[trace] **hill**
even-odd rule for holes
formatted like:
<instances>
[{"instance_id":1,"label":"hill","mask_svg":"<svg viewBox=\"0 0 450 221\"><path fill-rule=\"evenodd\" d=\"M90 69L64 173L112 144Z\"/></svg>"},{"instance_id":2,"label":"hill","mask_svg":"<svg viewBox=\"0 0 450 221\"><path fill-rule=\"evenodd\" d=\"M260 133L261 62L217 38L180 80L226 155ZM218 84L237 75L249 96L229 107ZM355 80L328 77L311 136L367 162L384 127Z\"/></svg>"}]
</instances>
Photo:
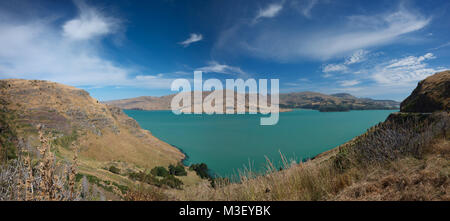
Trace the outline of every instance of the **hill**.
<instances>
[{"instance_id":1,"label":"hill","mask_svg":"<svg viewBox=\"0 0 450 221\"><path fill-rule=\"evenodd\" d=\"M294 108L302 108L313 109L321 111L338 111L361 110L388 109L399 109L399 102L388 100L376 100L364 98L358 98L348 94L342 93L340 94L328 95L312 92L297 92L295 93L280 94L280 110L285 111ZM166 95L168 96L156 97L145 96L134 98L109 101L103 102L105 103L123 109L154 110L170 110L170 102L175 95ZM247 110L249 105L248 100L248 93L246 96L246 104ZM204 92L203 97L206 97L211 92Z\"/></svg>"},{"instance_id":2,"label":"hill","mask_svg":"<svg viewBox=\"0 0 450 221\"><path fill-rule=\"evenodd\" d=\"M171 103L172 99L176 94L159 97L144 96L135 98L126 99L109 101L103 103L122 109L143 110L171 110ZM226 95L227 91L223 89L222 94L223 96L217 100L212 103L222 103L224 112L228 109L233 109L236 113L238 104L241 105L240 101L238 101L238 93L234 91L234 106L229 106L226 104L231 102L227 101ZM185 104L179 111L184 112L193 112L195 107L197 107L203 110L203 112L213 112L214 110L209 109L205 109L201 104L195 103L194 98L192 93L190 93L191 96L191 102L190 106ZM252 103L249 99L250 94L244 94L245 102L242 103L247 113L250 107L258 108L257 101ZM204 91L202 94L203 101L207 101L212 98L207 97L213 92L209 91ZM280 108L279 112L289 111L289 109L285 108ZM264 108L265 111L270 111L271 107L269 102L269 107ZM267 101L270 102L270 95ZM190 92L182 92L184 93L188 93Z\"/></svg>"},{"instance_id":3,"label":"hill","mask_svg":"<svg viewBox=\"0 0 450 221\"><path fill-rule=\"evenodd\" d=\"M5 161L16 158L23 149L39 157L36 148L40 144L38 126L42 129L44 133L53 140L53 149L58 160L69 161L73 158L72 143L79 145L78 164L80 174L93 176L101 180L115 182L122 185L128 185L134 182L126 177L127 171L140 171L144 169L151 169L157 166L167 166L181 162L185 155L177 149L153 136L149 131L141 129L137 122L126 115L118 108L103 104L91 97L86 91L72 87L47 81L8 79L0 81L0 126L1 134L0 138L1 160ZM119 167L123 174L115 174L108 169L112 166Z\"/></svg>"},{"instance_id":4,"label":"hill","mask_svg":"<svg viewBox=\"0 0 450 221\"><path fill-rule=\"evenodd\" d=\"M431 112L444 110L445 111L450 111L450 71L444 71L436 74L425 79L418 83L417 88L413 91L411 95L404 100L401 104L401 112Z\"/></svg>"},{"instance_id":5,"label":"hill","mask_svg":"<svg viewBox=\"0 0 450 221\"><path fill-rule=\"evenodd\" d=\"M280 94L280 107L287 108L304 108L313 109L326 112L327 111L338 111L361 110L395 109L398 109L400 103L395 101L389 100L376 100L365 98L358 98L351 95L347 93L343 93L328 95L323 94L314 92L296 92L294 93Z\"/></svg>"}]
</instances>

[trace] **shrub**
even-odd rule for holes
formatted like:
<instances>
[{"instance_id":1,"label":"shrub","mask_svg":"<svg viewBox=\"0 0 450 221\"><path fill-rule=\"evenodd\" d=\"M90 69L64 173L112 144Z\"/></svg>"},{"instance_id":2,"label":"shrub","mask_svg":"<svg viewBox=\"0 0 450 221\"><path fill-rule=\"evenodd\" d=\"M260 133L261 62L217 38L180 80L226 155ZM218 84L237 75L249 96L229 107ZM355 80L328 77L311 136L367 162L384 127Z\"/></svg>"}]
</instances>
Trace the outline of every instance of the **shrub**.
<instances>
[{"instance_id":1,"label":"shrub","mask_svg":"<svg viewBox=\"0 0 450 221\"><path fill-rule=\"evenodd\" d=\"M148 174L144 172L139 172L137 173L130 173L129 176L131 179L143 182L148 184L153 185L158 187L167 186L171 188L175 188L180 189L183 184L183 182L175 177L174 175L170 175L170 174L166 176L162 179L159 179L156 177L151 173Z\"/></svg>"},{"instance_id":2,"label":"shrub","mask_svg":"<svg viewBox=\"0 0 450 221\"><path fill-rule=\"evenodd\" d=\"M169 176L163 178L160 182L161 187L163 185L164 185L168 186L172 188L181 189L181 187L183 184L183 182L174 176L173 175L169 175Z\"/></svg>"},{"instance_id":3,"label":"shrub","mask_svg":"<svg viewBox=\"0 0 450 221\"><path fill-rule=\"evenodd\" d=\"M192 164L189 168L190 170L194 170L197 174L199 176L203 179L206 179L211 178L210 173L209 175L209 170L206 164L205 163L201 163L199 164Z\"/></svg>"},{"instance_id":4,"label":"shrub","mask_svg":"<svg viewBox=\"0 0 450 221\"><path fill-rule=\"evenodd\" d=\"M187 174L187 173L183 165L181 164L177 164L177 166L169 165L169 173L170 175L181 176L186 176Z\"/></svg>"},{"instance_id":5,"label":"shrub","mask_svg":"<svg viewBox=\"0 0 450 221\"><path fill-rule=\"evenodd\" d=\"M51 141L44 133L41 126L38 126L39 137L41 144L37 147L40 158L36 159L37 163L33 163L29 155L23 151L19 152L18 158L11 161L1 167L0 172L0 201L7 200L19 200L34 201L41 200L45 201L54 200L80 200L80 193L75 185L77 166L77 147L74 145L74 156L72 164L65 165L61 165L56 162L55 156L51 150Z\"/></svg>"},{"instance_id":6,"label":"shrub","mask_svg":"<svg viewBox=\"0 0 450 221\"><path fill-rule=\"evenodd\" d=\"M169 175L169 171L166 168L159 166L157 167L156 167L151 170L151 174L155 176L165 177Z\"/></svg>"},{"instance_id":7,"label":"shrub","mask_svg":"<svg viewBox=\"0 0 450 221\"><path fill-rule=\"evenodd\" d=\"M375 162L379 163L396 159L402 156L408 155L421 159L425 148L429 146L432 140L437 137L444 135L450 124L450 116L446 113L438 113L431 115L413 115L409 114L405 115L392 115L387 121L372 128L364 135L357 140L352 148L359 162L365 164Z\"/></svg>"}]
</instances>

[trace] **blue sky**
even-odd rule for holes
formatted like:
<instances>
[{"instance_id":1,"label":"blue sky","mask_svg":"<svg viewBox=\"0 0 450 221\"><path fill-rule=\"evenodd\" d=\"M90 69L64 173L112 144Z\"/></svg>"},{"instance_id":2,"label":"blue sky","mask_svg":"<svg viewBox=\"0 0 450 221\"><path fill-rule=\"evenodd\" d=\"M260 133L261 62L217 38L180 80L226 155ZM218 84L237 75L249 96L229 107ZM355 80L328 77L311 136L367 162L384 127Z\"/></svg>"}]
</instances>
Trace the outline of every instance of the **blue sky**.
<instances>
[{"instance_id":1,"label":"blue sky","mask_svg":"<svg viewBox=\"0 0 450 221\"><path fill-rule=\"evenodd\" d=\"M37 0L21 1L0 1L0 78L45 79L86 89L97 99L107 100L147 95L158 96L172 93L169 86L175 78L192 78L194 70L202 70L205 78L275 78L280 79L281 92L302 91L314 91L326 93L348 92L360 97L402 100L409 94L419 81L433 73L450 68L450 2L445 0L421 1L377 1L285 0L258 1L242 0L220 0L214 1L196 0L108 1L41 1Z\"/></svg>"}]
</instances>

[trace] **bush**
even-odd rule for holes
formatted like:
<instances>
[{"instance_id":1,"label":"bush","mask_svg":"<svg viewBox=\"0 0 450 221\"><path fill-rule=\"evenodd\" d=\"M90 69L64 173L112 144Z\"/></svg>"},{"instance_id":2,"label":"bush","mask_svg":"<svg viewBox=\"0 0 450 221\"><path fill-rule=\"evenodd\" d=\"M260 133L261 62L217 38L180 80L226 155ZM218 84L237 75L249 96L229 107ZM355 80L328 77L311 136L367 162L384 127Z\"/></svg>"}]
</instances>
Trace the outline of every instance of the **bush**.
<instances>
[{"instance_id":1,"label":"bush","mask_svg":"<svg viewBox=\"0 0 450 221\"><path fill-rule=\"evenodd\" d=\"M183 182L175 177L174 175L170 175L170 174L166 176L162 179L159 179L152 174L153 173L148 174L144 172L139 172L137 173L130 173L129 176L131 179L146 183L152 185L154 185L158 187L167 186L171 188L175 188L180 189L183 184Z\"/></svg>"},{"instance_id":2,"label":"bush","mask_svg":"<svg viewBox=\"0 0 450 221\"><path fill-rule=\"evenodd\" d=\"M170 175L181 176L186 176L187 174L187 173L183 165L181 164L177 164L177 166L169 165L169 173Z\"/></svg>"},{"instance_id":3,"label":"bush","mask_svg":"<svg viewBox=\"0 0 450 221\"><path fill-rule=\"evenodd\" d=\"M157 167L156 167L151 170L151 174L155 176L165 177L169 175L169 171L166 168L159 166Z\"/></svg>"},{"instance_id":4,"label":"bush","mask_svg":"<svg viewBox=\"0 0 450 221\"><path fill-rule=\"evenodd\" d=\"M183 184L183 182L174 176L172 175L170 175L164 178L160 181L160 185L164 185L168 186L172 188L181 189L181 187Z\"/></svg>"},{"instance_id":5,"label":"bush","mask_svg":"<svg viewBox=\"0 0 450 221\"><path fill-rule=\"evenodd\" d=\"M207 179L211 178L210 173L209 175L209 170L206 164L205 163L202 163L198 164L192 164L189 168L191 169L189 170L194 170L197 174L199 176L203 179Z\"/></svg>"},{"instance_id":6,"label":"bush","mask_svg":"<svg viewBox=\"0 0 450 221\"><path fill-rule=\"evenodd\" d=\"M110 165L109 171L115 174L120 174L120 169L112 165L111 167Z\"/></svg>"},{"instance_id":7,"label":"bush","mask_svg":"<svg viewBox=\"0 0 450 221\"><path fill-rule=\"evenodd\" d=\"M379 163L396 159L402 156L411 156L421 159L425 148L437 137L445 135L450 123L450 117L446 112L441 114L425 115L399 114L390 116L387 121L372 128L364 135L355 142L353 149L359 162L365 164L375 162Z\"/></svg>"}]
</instances>

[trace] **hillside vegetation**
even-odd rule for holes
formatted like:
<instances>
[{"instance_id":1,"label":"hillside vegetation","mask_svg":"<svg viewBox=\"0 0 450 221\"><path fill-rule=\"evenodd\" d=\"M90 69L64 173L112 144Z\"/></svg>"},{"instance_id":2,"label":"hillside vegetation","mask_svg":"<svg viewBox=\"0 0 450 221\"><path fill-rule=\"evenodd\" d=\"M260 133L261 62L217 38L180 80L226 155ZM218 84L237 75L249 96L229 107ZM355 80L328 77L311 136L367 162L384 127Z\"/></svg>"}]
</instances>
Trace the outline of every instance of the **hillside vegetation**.
<instances>
[{"instance_id":1,"label":"hillside vegetation","mask_svg":"<svg viewBox=\"0 0 450 221\"><path fill-rule=\"evenodd\" d=\"M74 156L73 146L78 146L78 182L85 176L90 181L106 188L114 188L122 186L132 187L135 182L127 177L129 173L149 170L157 166L167 167L171 164L176 165L185 157L179 150L156 138L148 131L141 129L137 122L123 113L120 109L103 104L91 97L86 91L72 87L52 82L44 81L10 79L8 80L0 80L0 128L1 132L0 141L0 158L3 164L17 160L23 151L34 160L43 158L37 149L41 144L39 137L39 130L47 137L50 142L51 150L58 161L63 162L72 161ZM195 180L195 174L190 172L189 177ZM117 167L120 171L110 170L111 166Z\"/></svg>"}]
</instances>

